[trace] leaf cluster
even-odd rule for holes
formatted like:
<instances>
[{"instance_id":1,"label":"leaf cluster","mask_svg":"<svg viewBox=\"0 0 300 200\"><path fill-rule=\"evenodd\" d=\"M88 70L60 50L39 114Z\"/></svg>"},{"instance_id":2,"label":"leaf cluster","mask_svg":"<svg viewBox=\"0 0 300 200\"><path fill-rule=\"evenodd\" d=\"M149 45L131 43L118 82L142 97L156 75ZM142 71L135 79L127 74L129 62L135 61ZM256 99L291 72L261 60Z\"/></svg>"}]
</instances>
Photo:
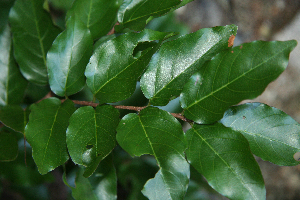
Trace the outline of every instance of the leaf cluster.
<instances>
[{"instance_id":1,"label":"leaf cluster","mask_svg":"<svg viewBox=\"0 0 300 200\"><path fill-rule=\"evenodd\" d=\"M157 22L163 24L156 30L151 29L154 18L167 14L186 4L192 0L79 0L62 2L54 0L18 0L14 2L2 3L1 10L4 16L0 26L0 119L3 125L0 131L0 161L14 161L18 154L18 132L23 134L32 149L32 156L40 174L44 175L62 165L73 163L72 170L65 169L63 179L75 199L117 199L117 184L128 190L127 199L199 199L193 190L201 181L190 174L194 169L204 176L210 186L219 193L231 199L265 199L266 193L262 174L253 154L280 166L291 166L299 164L300 140L300 125L289 116L276 108L260 103L237 104L243 100L258 97L270 82L274 81L286 68L290 53L298 43L294 40L288 41L255 41L232 47L238 26L232 25L201 29L193 33L186 33L178 37L175 32L165 32L169 17ZM75 186L68 182L67 173L76 173ZM182 127L187 124L189 128L185 133ZM9 179L8 173L4 170L2 175ZM128 189L128 179L132 183ZM75 164L83 167L76 168Z\"/></svg>"}]
</instances>

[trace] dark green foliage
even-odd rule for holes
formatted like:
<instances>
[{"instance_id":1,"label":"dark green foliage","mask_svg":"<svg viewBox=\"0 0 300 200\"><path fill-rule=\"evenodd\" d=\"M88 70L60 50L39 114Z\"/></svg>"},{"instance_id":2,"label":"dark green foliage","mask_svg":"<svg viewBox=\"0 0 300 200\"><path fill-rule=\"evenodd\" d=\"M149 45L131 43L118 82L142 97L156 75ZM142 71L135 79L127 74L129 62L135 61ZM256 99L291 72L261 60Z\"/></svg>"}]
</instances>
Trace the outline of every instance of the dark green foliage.
<instances>
[{"instance_id":1,"label":"dark green foliage","mask_svg":"<svg viewBox=\"0 0 300 200\"><path fill-rule=\"evenodd\" d=\"M276 79L287 67L290 52L297 46L297 41L256 41L232 47L234 38L237 33L237 26L231 25L201 29L193 33L187 33L187 28L174 22L174 11L192 0L80 0L70 1L17 0L13 3L0 3L0 52L0 162L0 176L14 184L25 198L32 199L32 190L24 188L53 180L49 172L63 165L64 170L63 181L70 189L70 194L76 199L117 199L117 193L120 199L201 199L206 197L198 192L209 185L219 193L231 199L266 199L266 192L261 172L252 154L278 165L290 166L300 164L296 153L300 151L300 125L284 112L260 103L237 105L242 100L255 98L262 93L268 84ZM22 162L24 147L21 143L24 135L27 141L27 162L30 168L26 168ZM191 128L184 133L182 127L188 123ZM59 23L65 30L60 30L54 23ZM165 17L150 20L168 13ZM177 31L183 36L175 36Z\"/></svg>"}]
</instances>

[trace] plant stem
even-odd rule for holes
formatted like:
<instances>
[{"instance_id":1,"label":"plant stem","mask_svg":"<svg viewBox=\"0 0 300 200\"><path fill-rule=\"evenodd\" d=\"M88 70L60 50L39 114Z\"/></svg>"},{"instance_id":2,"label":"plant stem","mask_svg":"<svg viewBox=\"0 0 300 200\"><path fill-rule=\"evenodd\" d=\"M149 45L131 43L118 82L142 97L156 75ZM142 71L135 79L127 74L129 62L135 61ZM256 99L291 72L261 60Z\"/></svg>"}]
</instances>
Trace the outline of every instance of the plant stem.
<instances>
[{"instance_id":1,"label":"plant stem","mask_svg":"<svg viewBox=\"0 0 300 200\"><path fill-rule=\"evenodd\" d=\"M132 110L135 111L139 112L145 108L149 106L138 107L136 106L132 106L116 105L111 105L114 107L118 109ZM75 104L79 105L88 106L96 107L100 104L91 102L84 101L72 100ZM191 122L191 121L184 117L182 114L178 113L169 113L172 115L176 118L183 120L181 121ZM63 102L67 99L62 99L64 100L60 100Z\"/></svg>"}]
</instances>

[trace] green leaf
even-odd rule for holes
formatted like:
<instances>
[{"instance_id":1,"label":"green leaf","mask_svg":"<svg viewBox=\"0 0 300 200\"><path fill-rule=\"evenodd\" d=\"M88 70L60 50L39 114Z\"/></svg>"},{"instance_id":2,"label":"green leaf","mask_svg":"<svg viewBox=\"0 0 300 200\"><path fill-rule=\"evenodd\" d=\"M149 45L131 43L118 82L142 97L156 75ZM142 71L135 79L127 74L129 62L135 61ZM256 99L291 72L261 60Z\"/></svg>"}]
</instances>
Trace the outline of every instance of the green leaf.
<instances>
[{"instance_id":1,"label":"green leaf","mask_svg":"<svg viewBox=\"0 0 300 200\"><path fill-rule=\"evenodd\" d=\"M60 34L55 40L51 48L47 54L47 60L49 80L50 86L52 91L56 94L60 96L68 96L76 93L84 87L85 83L85 78L84 73L86 66L93 51L93 41L90 32L79 20L75 20L79 17L75 16L68 20L67 29Z\"/></svg>"},{"instance_id":2,"label":"green leaf","mask_svg":"<svg viewBox=\"0 0 300 200\"><path fill-rule=\"evenodd\" d=\"M155 17L160 16L168 12L174 7L180 3L181 3L181 0L163 0L165 1L157 0L124 0L123 4L121 5L119 10L118 13L118 20L122 27L127 28L134 29L132 30L140 31L145 27L147 19L152 16Z\"/></svg>"},{"instance_id":3,"label":"green leaf","mask_svg":"<svg viewBox=\"0 0 300 200\"><path fill-rule=\"evenodd\" d=\"M140 156L144 154L150 154L154 156L160 168L160 169L153 179L148 180L142 191L144 195L150 199L183 199L186 192L189 180L189 166L185 159L184 152L186 146L185 137L181 125L172 115L165 111L152 107L147 107L140 112L139 115L131 113L122 118L117 129L117 140L120 146L132 156Z\"/></svg>"},{"instance_id":4,"label":"green leaf","mask_svg":"<svg viewBox=\"0 0 300 200\"><path fill-rule=\"evenodd\" d=\"M207 179L208 183L217 191L223 195L231 199L266 199L266 193L263 178L259 167L250 150L248 142L243 136L243 135L229 128L225 127L221 124L218 123L213 125L200 125L194 124L192 128L187 131L186 135L188 143L188 148L186 152L187 157L192 166Z\"/></svg>"},{"instance_id":5,"label":"green leaf","mask_svg":"<svg viewBox=\"0 0 300 200\"><path fill-rule=\"evenodd\" d=\"M21 74L14 59L13 54L11 40L11 36L10 29L8 24L6 24L5 29L0 34L0 53L1 51L0 58L0 106L3 106L13 104L19 104L23 101L24 92L27 86L27 82L25 78Z\"/></svg>"},{"instance_id":6,"label":"green leaf","mask_svg":"<svg viewBox=\"0 0 300 200\"><path fill-rule=\"evenodd\" d=\"M181 3L171 10L172 11L173 11L181 7L182 7L191 2L195 0L181 0Z\"/></svg>"},{"instance_id":7,"label":"green leaf","mask_svg":"<svg viewBox=\"0 0 300 200\"><path fill-rule=\"evenodd\" d=\"M236 34L237 28L235 25L230 25L223 27L205 28L193 33L185 35L175 40L163 44L158 52L152 57L147 70L141 78L141 86L142 90L152 105L163 106L167 104L172 99L179 95L184 85L191 75L198 71L207 60L209 60L220 51L228 48L228 40L230 36Z\"/></svg>"},{"instance_id":8,"label":"green leaf","mask_svg":"<svg viewBox=\"0 0 300 200\"><path fill-rule=\"evenodd\" d=\"M14 5L10 10L9 19L12 29L13 35L14 55L20 67L21 72L26 79L34 83L46 85L48 81L47 73L46 58L46 53L50 48L53 41L59 32L59 29L52 24L51 18L49 14L43 9L43 5L44 1L40 0L17 0Z\"/></svg>"},{"instance_id":9,"label":"green leaf","mask_svg":"<svg viewBox=\"0 0 300 200\"><path fill-rule=\"evenodd\" d=\"M234 105L245 99L253 99L262 93L268 84L277 78L285 69L288 63L289 54L298 42L294 40L284 42L276 41L271 42L259 41L255 41L250 43L246 43L236 47L231 50L221 52L210 61L205 64L198 73L194 74L185 85L181 95L180 103L184 111L185 117L198 123L212 123L222 118L224 112L232 105Z\"/></svg>"},{"instance_id":10,"label":"green leaf","mask_svg":"<svg viewBox=\"0 0 300 200\"><path fill-rule=\"evenodd\" d=\"M230 128L243 134L248 139L251 150L255 155L260 157L264 160L269 161L277 165L291 166L299 164L299 160L296 161L293 157L295 153L300 152L300 125L288 115L280 110L260 103L249 103L230 108L226 112L221 120L221 123Z\"/></svg>"},{"instance_id":11,"label":"green leaf","mask_svg":"<svg viewBox=\"0 0 300 200\"><path fill-rule=\"evenodd\" d=\"M12 161L16 159L18 154L18 145L17 141L15 137L12 133L4 132L5 131L0 131L0 161Z\"/></svg>"},{"instance_id":12,"label":"green leaf","mask_svg":"<svg viewBox=\"0 0 300 200\"><path fill-rule=\"evenodd\" d=\"M113 27L117 20L117 12L120 5L118 0L81 0L79 1L75 1L71 9L68 11L66 19L67 19L72 15L76 15L76 19L82 22L86 28L90 30L92 37L94 40L101 37L106 35Z\"/></svg>"},{"instance_id":13,"label":"green leaf","mask_svg":"<svg viewBox=\"0 0 300 200\"><path fill-rule=\"evenodd\" d=\"M112 156L110 154L102 161L94 175L86 179L83 175L84 170L81 167L77 172L75 183L76 188L69 185L66 179L66 175L64 172L63 179L64 183L72 190L72 196L77 200L83 200L88 199L86 200L95 199L108 200L117 199L117 182L116 171L113 164Z\"/></svg>"},{"instance_id":14,"label":"green leaf","mask_svg":"<svg viewBox=\"0 0 300 200\"><path fill-rule=\"evenodd\" d=\"M162 40L172 35L168 33L162 33L146 29L139 33L127 33L101 44L95 51L88 64L84 75L87 77L87 84L100 103L110 103L123 100L131 96L135 90L137 80L144 70L152 56L159 47L161 43L161 41L157 43L156 40Z\"/></svg>"},{"instance_id":15,"label":"green leaf","mask_svg":"<svg viewBox=\"0 0 300 200\"><path fill-rule=\"evenodd\" d=\"M84 168L79 168L79 169L76 174L75 185L77 187L73 187L68 184L65 172L63 175L63 180L66 185L72 190L72 195L75 200L97 200L97 198L94 192L91 184L88 179L88 178L83 177Z\"/></svg>"},{"instance_id":16,"label":"green leaf","mask_svg":"<svg viewBox=\"0 0 300 200\"><path fill-rule=\"evenodd\" d=\"M0 20L1 18L0 23L0 36L4 30L4 28L5 30L8 23L8 17L10 9L13 6L14 0L9 0L11 1L0 1Z\"/></svg>"},{"instance_id":17,"label":"green leaf","mask_svg":"<svg viewBox=\"0 0 300 200\"><path fill-rule=\"evenodd\" d=\"M31 107L31 112L29 116L29 121L25 129L26 138L32 148L33 157L38 169L41 174L45 174L48 172L65 163L69 158L66 146L66 132L68 125L70 117L75 110L74 104L71 100L66 100L62 105L60 100L56 98L52 97L44 100L37 104L33 104Z\"/></svg>"},{"instance_id":18,"label":"green leaf","mask_svg":"<svg viewBox=\"0 0 300 200\"><path fill-rule=\"evenodd\" d=\"M127 192L128 190L128 195L127 199L130 200L147 200L147 198L143 195L141 191L143 188L145 184L150 178L154 177L158 170L158 167L155 160L156 159L151 156L144 156L141 158L126 158L125 160L123 154L122 156L123 162L122 162L115 166L119 166L117 177L118 177L118 181ZM114 161L119 158L115 156L114 156Z\"/></svg>"},{"instance_id":19,"label":"green leaf","mask_svg":"<svg viewBox=\"0 0 300 200\"><path fill-rule=\"evenodd\" d=\"M23 134L25 133L25 127L28 121L29 112L28 110L24 110L21 106L12 105L8 105L0 108L0 121L6 126L14 130Z\"/></svg>"},{"instance_id":20,"label":"green leaf","mask_svg":"<svg viewBox=\"0 0 300 200\"><path fill-rule=\"evenodd\" d=\"M112 154L110 154L101 162L94 175L90 179L91 185L95 186L95 190L94 190L98 199L105 200L110 200L117 199L117 181L116 170L113 163L113 159Z\"/></svg>"},{"instance_id":21,"label":"green leaf","mask_svg":"<svg viewBox=\"0 0 300 200\"><path fill-rule=\"evenodd\" d=\"M113 149L116 145L116 128L119 122L119 114L118 110L113 107L109 105L97 106L95 111L93 107L88 106L79 108L71 117L69 126L67 130L67 145L71 158L74 163L86 166L87 168L84 174L85 178L89 176L94 172L98 165L100 161L104 159Z\"/></svg>"}]
</instances>

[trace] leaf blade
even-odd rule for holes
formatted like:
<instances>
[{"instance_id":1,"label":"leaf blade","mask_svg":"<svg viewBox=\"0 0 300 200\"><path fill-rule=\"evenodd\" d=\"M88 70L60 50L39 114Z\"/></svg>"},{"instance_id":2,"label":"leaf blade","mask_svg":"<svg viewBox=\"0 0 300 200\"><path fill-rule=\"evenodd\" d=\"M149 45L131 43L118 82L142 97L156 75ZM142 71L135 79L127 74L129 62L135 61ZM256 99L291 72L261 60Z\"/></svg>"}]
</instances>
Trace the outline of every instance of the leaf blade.
<instances>
[{"instance_id":1,"label":"leaf blade","mask_svg":"<svg viewBox=\"0 0 300 200\"><path fill-rule=\"evenodd\" d=\"M100 103L110 103L124 100L132 95L136 87L137 80L144 70L148 63L151 57L155 52L159 46L161 41L157 43L153 40L162 40L172 35L168 33L162 33L150 30L145 30L139 33L128 33L108 41L100 45L95 51L86 68L85 75L87 79L87 84L96 98L98 99ZM141 51L141 56L134 57L136 50L138 54Z\"/></svg>"},{"instance_id":2,"label":"leaf blade","mask_svg":"<svg viewBox=\"0 0 300 200\"><path fill-rule=\"evenodd\" d=\"M0 161L3 162L12 161L16 159L18 155L18 143L16 139L13 134L2 130L0 132Z\"/></svg>"},{"instance_id":3,"label":"leaf blade","mask_svg":"<svg viewBox=\"0 0 300 200\"><path fill-rule=\"evenodd\" d=\"M25 129L26 138L32 148L33 157L38 169L41 174L45 174L50 171L54 169L58 166L64 164L69 158L68 153L66 147L66 135L65 133L67 129L69 119L71 115L75 110L74 104L71 100L66 100L62 105L59 99L53 97L44 100L37 104L32 106L30 115L29 116L29 121Z\"/></svg>"},{"instance_id":4,"label":"leaf blade","mask_svg":"<svg viewBox=\"0 0 300 200\"><path fill-rule=\"evenodd\" d=\"M107 105L96 107L96 110L89 106L79 108L72 116L67 130L67 145L71 158L74 163L86 166L87 168L84 174L85 178L89 176L94 172L98 165L100 161L110 154L116 145L115 131L119 121L119 112L114 107Z\"/></svg>"},{"instance_id":5,"label":"leaf blade","mask_svg":"<svg viewBox=\"0 0 300 200\"><path fill-rule=\"evenodd\" d=\"M109 0L111 1L103 0L83 0L79 1L75 1L72 7L68 12L66 17L67 21L69 17L76 14L78 20L79 20L84 24L86 28L90 30L93 40L101 37L106 35L113 27L116 22L118 8L120 7L118 0Z\"/></svg>"},{"instance_id":6,"label":"leaf blade","mask_svg":"<svg viewBox=\"0 0 300 200\"><path fill-rule=\"evenodd\" d=\"M190 164L207 179L208 183L217 191L223 195L231 199L265 199L266 193L263 178L258 165L251 153L248 142L241 134L223 126L224 125L218 123L213 125L200 125L194 124L193 127L186 132L188 144L188 148L186 154Z\"/></svg>"},{"instance_id":7,"label":"leaf blade","mask_svg":"<svg viewBox=\"0 0 300 200\"><path fill-rule=\"evenodd\" d=\"M132 113L125 116L121 121L117 129L117 140L120 146L130 154L133 156L140 156L144 154L150 154L155 157L161 169L159 171L153 179L148 180L142 191L144 195L151 199L182 199L184 196L187 188L189 176L189 166L184 157L184 151L186 147L185 138L179 122L170 114L157 108L151 107L147 107L141 111L139 115L134 114Z\"/></svg>"},{"instance_id":8,"label":"leaf blade","mask_svg":"<svg viewBox=\"0 0 300 200\"><path fill-rule=\"evenodd\" d=\"M228 38L232 35L236 35L237 27L234 25L231 25L223 27L218 27L201 29L197 32L185 35L175 40L163 44L160 49L152 58L146 71L141 78L141 87L144 94L150 101L151 105L162 106L167 104L169 100L179 95L185 83L190 77L193 74L200 69L203 64L217 54L218 52L228 48Z\"/></svg>"},{"instance_id":9,"label":"leaf blade","mask_svg":"<svg viewBox=\"0 0 300 200\"><path fill-rule=\"evenodd\" d=\"M224 112L232 105L236 104L245 99L251 99L256 97L262 93L267 85L278 77L286 68L288 61L289 54L296 45L296 40L283 42L275 41L271 42L257 41L244 44L227 51L223 51L202 67L200 71L192 76L186 84L181 94L180 99L181 105L184 110L184 114L187 118L199 123L212 123L222 118Z\"/></svg>"},{"instance_id":10,"label":"leaf blade","mask_svg":"<svg viewBox=\"0 0 300 200\"><path fill-rule=\"evenodd\" d=\"M9 16L9 20L12 26L13 37L14 51L14 55L20 67L21 72L26 79L37 84L46 85L48 81L47 73L46 56L47 51L49 50L51 46L53 41L59 32L59 29L53 25L51 20L50 15L43 10L43 1L37 0L17 0L12 8L11 8Z\"/></svg>"},{"instance_id":11,"label":"leaf blade","mask_svg":"<svg viewBox=\"0 0 300 200\"><path fill-rule=\"evenodd\" d=\"M14 59L9 25L7 23L2 33L0 33L0 53L1 51L0 58L0 106L15 104L19 104L22 102L25 90L27 86L27 82L20 72L18 67Z\"/></svg>"},{"instance_id":12,"label":"leaf blade","mask_svg":"<svg viewBox=\"0 0 300 200\"><path fill-rule=\"evenodd\" d=\"M84 73L86 65L89 59L92 54L93 44L92 38L90 32L80 21L76 21L75 16L69 19L67 25L67 29L57 36L47 54L47 59L49 82L52 91L56 94L60 96L68 96L74 94L78 92L84 87L85 83L85 78Z\"/></svg>"},{"instance_id":13,"label":"leaf blade","mask_svg":"<svg viewBox=\"0 0 300 200\"><path fill-rule=\"evenodd\" d=\"M125 0L121 6L118 12L118 20L123 27L132 29L137 31L141 31L145 26L146 24L146 20L151 16L159 16L164 14L170 11L170 9L182 2L179 0L167 0L163 1L157 0L132 0L134 1L129 0Z\"/></svg>"},{"instance_id":14,"label":"leaf blade","mask_svg":"<svg viewBox=\"0 0 300 200\"><path fill-rule=\"evenodd\" d=\"M23 110L21 106L11 105L7 106L5 106L0 108L0 121L6 126L14 130L23 134L25 133L25 127L28 121L29 111L25 110Z\"/></svg>"},{"instance_id":15,"label":"leaf blade","mask_svg":"<svg viewBox=\"0 0 300 200\"><path fill-rule=\"evenodd\" d=\"M248 103L242 105L233 107L227 110L220 122L226 126L232 128L232 129L241 133L248 139L250 146L252 152L264 160L269 161L277 165L290 166L297 165L300 163L293 158L294 154L300 151L300 138L298 133L300 132L300 125L288 115L280 110L260 103Z\"/></svg>"}]
</instances>

